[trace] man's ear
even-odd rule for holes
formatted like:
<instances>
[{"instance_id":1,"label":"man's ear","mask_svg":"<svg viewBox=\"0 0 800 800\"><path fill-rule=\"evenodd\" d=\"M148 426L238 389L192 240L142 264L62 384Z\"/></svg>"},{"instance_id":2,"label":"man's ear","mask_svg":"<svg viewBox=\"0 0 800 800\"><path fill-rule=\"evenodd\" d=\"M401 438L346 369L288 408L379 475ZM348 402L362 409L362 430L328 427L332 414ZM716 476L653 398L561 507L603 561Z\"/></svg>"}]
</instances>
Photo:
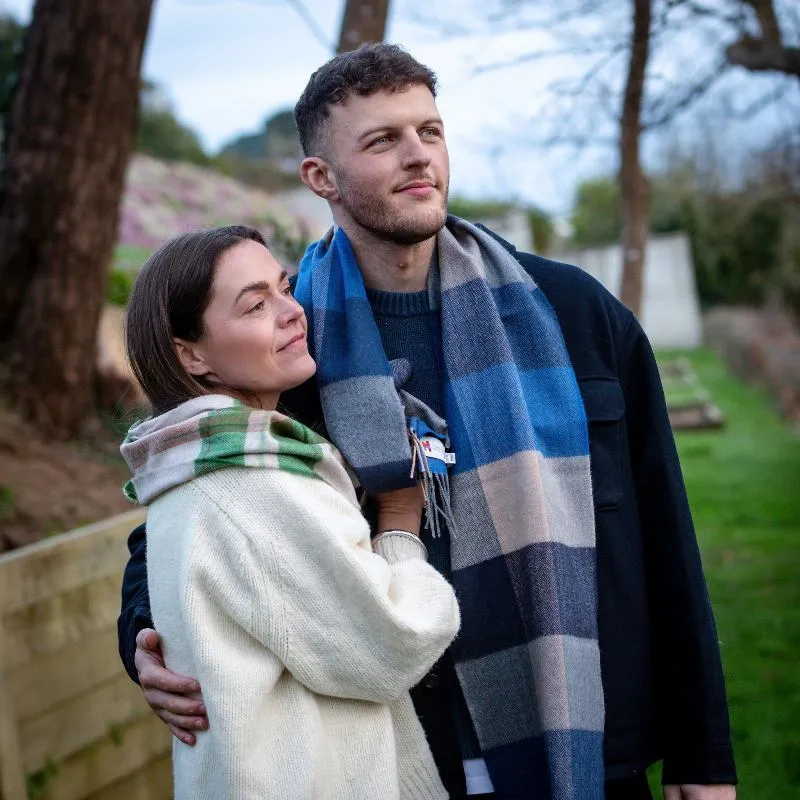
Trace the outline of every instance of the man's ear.
<instances>
[{"instance_id":1,"label":"man's ear","mask_svg":"<svg viewBox=\"0 0 800 800\"><path fill-rule=\"evenodd\" d=\"M339 200L339 194L335 183L335 179L330 166L325 160L319 157L307 157L300 164L300 176L305 185L318 196L329 202Z\"/></svg>"},{"instance_id":2,"label":"man's ear","mask_svg":"<svg viewBox=\"0 0 800 800\"><path fill-rule=\"evenodd\" d=\"M210 373L211 369L206 363L202 354L201 348L197 342L191 342L177 338L173 339L176 353L182 365L187 373L196 377L201 377Z\"/></svg>"}]
</instances>

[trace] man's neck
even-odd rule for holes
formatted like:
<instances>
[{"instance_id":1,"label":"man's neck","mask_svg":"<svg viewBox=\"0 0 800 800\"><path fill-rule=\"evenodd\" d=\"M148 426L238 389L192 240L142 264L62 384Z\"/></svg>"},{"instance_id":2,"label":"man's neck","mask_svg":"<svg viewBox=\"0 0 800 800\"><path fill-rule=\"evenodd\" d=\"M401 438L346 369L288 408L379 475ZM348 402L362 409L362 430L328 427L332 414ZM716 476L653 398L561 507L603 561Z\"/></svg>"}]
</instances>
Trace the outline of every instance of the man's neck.
<instances>
[{"instance_id":1,"label":"man's neck","mask_svg":"<svg viewBox=\"0 0 800 800\"><path fill-rule=\"evenodd\" d=\"M399 292L417 292L426 289L428 274L436 243L436 237L434 236L418 244L406 245L381 240L363 231L346 231L350 241L367 287L384 291Z\"/></svg>"}]
</instances>

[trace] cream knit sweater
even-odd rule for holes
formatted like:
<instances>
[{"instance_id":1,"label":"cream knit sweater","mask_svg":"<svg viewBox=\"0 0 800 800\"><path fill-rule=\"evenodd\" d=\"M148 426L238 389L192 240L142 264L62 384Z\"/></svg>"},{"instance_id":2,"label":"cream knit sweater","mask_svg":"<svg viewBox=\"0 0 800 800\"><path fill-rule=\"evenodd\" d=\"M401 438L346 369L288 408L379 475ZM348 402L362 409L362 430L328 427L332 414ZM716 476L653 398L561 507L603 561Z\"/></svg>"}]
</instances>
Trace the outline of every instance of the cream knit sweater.
<instances>
[{"instance_id":1,"label":"cream knit sweater","mask_svg":"<svg viewBox=\"0 0 800 800\"><path fill-rule=\"evenodd\" d=\"M147 570L153 620L164 641L165 660L170 669L200 679L210 730L198 735L195 747L173 742L175 800L424 800L447 797L408 694L448 646L459 626L458 607L451 587L424 559L418 543L396 536L385 537L372 552L370 533L343 467L340 476L332 483L279 470L243 468L223 468L173 488L152 501L147 520Z\"/></svg>"}]
</instances>

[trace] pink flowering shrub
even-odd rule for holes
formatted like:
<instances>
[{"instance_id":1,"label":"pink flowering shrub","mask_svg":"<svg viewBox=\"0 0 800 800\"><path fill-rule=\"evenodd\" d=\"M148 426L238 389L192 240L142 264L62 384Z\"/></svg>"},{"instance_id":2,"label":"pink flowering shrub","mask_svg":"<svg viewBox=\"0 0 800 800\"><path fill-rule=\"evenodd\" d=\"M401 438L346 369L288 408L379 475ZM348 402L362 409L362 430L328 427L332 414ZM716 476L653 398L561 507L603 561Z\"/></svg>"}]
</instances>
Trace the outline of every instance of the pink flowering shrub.
<instances>
[{"instance_id":1,"label":"pink flowering shrub","mask_svg":"<svg viewBox=\"0 0 800 800\"><path fill-rule=\"evenodd\" d=\"M226 224L246 224L259 229L284 258L295 260L305 244L301 227L279 201L262 191L238 183L215 171L184 163L167 163L142 155L136 155L129 164L119 224L118 241L120 245L152 250L168 239L180 233Z\"/></svg>"}]
</instances>

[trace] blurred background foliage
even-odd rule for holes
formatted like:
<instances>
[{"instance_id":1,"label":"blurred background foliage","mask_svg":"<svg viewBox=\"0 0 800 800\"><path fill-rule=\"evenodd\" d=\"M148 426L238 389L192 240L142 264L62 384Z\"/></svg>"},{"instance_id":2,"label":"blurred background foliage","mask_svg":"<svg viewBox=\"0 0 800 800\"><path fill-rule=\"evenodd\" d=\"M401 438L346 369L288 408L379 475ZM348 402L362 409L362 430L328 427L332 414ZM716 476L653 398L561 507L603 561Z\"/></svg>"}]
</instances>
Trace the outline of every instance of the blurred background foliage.
<instances>
[{"instance_id":1,"label":"blurred background foliage","mask_svg":"<svg viewBox=\"0 0 800 800\"><path fill-rule=\"evenodd\" d=\"M778 301L800 313L800 170L800 160L794 142L779 142L749 157L738 185L730 180L710 144L700 150L671 152L668 158L668 166L651 177L652 202L650 228L653 235L685 231L690 241L699 296L704 307L720 304L733 305L757 305ZM617 179L610 175L583 182L578 188L571 218L573 242L581 248L617 243L621 235L620 191Z\"/></svg>"}]
</instances>

